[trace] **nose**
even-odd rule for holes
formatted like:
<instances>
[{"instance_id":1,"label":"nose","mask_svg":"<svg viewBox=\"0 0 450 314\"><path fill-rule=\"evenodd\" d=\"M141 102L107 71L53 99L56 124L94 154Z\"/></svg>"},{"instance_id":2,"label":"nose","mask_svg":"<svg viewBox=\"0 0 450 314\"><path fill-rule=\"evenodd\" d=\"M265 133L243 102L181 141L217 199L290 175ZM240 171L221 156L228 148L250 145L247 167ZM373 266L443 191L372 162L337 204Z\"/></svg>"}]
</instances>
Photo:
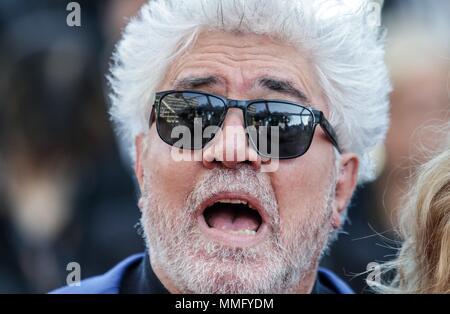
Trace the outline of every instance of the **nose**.
<instances>
[{"instance_id":1,"label":"nose","mask_svg":"<svg viewBox=\"0 0 450 314\"><path fill-rule=\"evenodd\" d=\"M203 164L206 168L211 169L219 165L222 165L227 168L234 169L241 163L246 163L251 165L255 170L259 170L261 166L261 158L249 143L244 126L244 119L242 110L235 108L230 108L227 113L221 130L219 130L212 141L204 148L202 160Z\"/></svg>"}]
</instances>

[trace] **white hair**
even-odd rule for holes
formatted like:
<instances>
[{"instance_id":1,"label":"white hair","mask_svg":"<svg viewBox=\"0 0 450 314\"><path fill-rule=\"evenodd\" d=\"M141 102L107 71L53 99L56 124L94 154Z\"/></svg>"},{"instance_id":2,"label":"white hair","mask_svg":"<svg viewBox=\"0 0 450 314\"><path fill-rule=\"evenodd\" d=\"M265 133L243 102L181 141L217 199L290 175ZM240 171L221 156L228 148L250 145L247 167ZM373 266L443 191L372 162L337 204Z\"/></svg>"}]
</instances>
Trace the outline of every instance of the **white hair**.
<instances>
[{"instance_id":1,"label":"white hair","mask_svg":"<svg viewBox=\"0 0 450 314\"><path fill-rule=\"evenodd\" d=\"M163 79L171 61L193 44L201 31L212 30L231 32L236 31L273 36L302 49L308 53L313 63L316 77L329 106L331 114L330 120L336 129L342 150L356 153L360 158L359 181L363 182L371 179L373 166L369 154L384 139L388 125L388 95L391 89L387 69L384 62L383 37L379 28L368 23L373 12L368 9L368 1L360 0L350 2L358 4L356 9L344 10L344 1L336 0L152 0L142 7L139 15L128 24L114 54L109 80L112 91L110 112L123 143L134 161L134 136L148 130L150 114L156 87Z\"/></svg>"}]
</instances>

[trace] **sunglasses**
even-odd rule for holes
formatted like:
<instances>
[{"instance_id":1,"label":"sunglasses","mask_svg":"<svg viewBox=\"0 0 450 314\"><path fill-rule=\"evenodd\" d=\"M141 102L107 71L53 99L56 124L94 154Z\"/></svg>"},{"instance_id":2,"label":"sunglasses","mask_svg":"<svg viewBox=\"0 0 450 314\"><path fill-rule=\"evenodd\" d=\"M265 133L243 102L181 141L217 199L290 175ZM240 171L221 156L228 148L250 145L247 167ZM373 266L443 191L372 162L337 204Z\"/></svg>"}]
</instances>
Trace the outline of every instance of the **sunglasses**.
<instances>
[{"instance_id":1,"label":"sunglasses","mask_svg":"<svg viewBox=\"0 0 450 314\"><path fill-rule=\"evenodd\" d=\"M280 100L268 100L264 99L252 100L235 100L198 91L180 91L171 90L156 93L155 101L150 119L150 125L156 120L157 132L162 140L169 145L186 149L203 149L214 137L221 127L229 108L238 108L243 111L245 127L250 142L259 155L270 158L287 159L299 157L306 153L311 145L316 126L320 125L332 144L341 152L338 143L336 133L321 111L296 103Z\"/></svg>"}]
</instances>

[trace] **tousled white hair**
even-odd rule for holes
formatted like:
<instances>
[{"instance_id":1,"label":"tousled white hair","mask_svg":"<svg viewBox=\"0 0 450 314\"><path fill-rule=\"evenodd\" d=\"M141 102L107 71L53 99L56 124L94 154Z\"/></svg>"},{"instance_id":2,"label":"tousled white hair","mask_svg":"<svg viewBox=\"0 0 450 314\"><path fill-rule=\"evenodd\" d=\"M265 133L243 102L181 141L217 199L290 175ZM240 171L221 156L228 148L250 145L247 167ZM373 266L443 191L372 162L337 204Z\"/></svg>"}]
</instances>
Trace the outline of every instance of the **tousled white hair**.
<instances>
[{"instance_id":1,"label":"tousled white hair","mask_svg":"<svg viewBox=\"0 0 450 314\"><path fill-rule=\"evenodd\" d=\"M126 28L114 54L109 80L112 91L110 96L111 104L110 112L123 143L134 161L134 137L148 129L148 122L156 87L163 79L171 61L193 44L200 32L207 30L236 31L274 36L307 52L314 65L315 73L331 112L330 119L338 134L340 144L344 150L356 153L360 158L359 181L363 182L371 179L373 165L369 154L375 146L383 141L388 127L388 95L391 89L387 69L384 62L383 37L378 27L374 27L370 15L375 13L368 8L368 1L360 0L350 1L358 4L357 9L343 10L345 1L339 0L152 0L143 6L138 16L132 19Z\"/></svg>"}]
</instances>

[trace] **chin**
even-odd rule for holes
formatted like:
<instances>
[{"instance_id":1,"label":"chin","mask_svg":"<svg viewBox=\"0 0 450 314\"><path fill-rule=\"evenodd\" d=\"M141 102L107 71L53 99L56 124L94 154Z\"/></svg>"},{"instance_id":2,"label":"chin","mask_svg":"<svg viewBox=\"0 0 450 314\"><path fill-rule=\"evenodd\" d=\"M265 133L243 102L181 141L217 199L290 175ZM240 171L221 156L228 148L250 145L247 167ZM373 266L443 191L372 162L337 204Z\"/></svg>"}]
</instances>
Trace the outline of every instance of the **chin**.
<instances>
[{"instance_id":1,"label":"chin","mask_svg":"<svg viewBox=\"0 0 450 314\"><path fill-rule=\"evenodd\" d=\"M217 293L221 294L262 293L278 293L286 291L299 281L298 272L288 265L284 256L269 239L255 246L241 248L205 237L201 230L186 241L187 245L181 250L177 252L172 248L167 248L171 253L159 263L164 264L167 273L180 291L188 293Z\"/></svg>"}]
</instances>

